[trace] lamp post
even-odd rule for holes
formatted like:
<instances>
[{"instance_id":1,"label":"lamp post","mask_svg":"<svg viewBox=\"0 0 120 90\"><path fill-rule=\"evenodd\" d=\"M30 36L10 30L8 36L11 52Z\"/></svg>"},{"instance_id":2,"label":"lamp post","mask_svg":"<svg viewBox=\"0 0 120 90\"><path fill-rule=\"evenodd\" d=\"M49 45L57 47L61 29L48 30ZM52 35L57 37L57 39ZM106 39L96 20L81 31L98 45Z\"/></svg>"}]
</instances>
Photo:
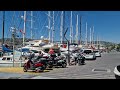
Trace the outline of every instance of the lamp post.
<instances>
[{"instance_id":1,"label":"lamp post","mask_svg":"<svg viewBox=\"0 0 120 90\"><path fill-rule=\"evenodd\" d=\"M14 60L15 48L15 38L16 28L15 27L11 27L12 34L13 44L13 68L14 66Z\"/></svg>"},{"instance_id":2,"label":"lamp post","mask_svg":"<svg viewBox=\"0 0 120 90\"><path fill-rule=\"evenodd\" d=\"M67 28L64 34L64 38L67 40L68 50L68 63L70 66L70 51L69 48L70 50L69 44L70 44L68 39L65 37L67 36L65 36L68 30L68 28Z\"/></svg>"}]
</instances>

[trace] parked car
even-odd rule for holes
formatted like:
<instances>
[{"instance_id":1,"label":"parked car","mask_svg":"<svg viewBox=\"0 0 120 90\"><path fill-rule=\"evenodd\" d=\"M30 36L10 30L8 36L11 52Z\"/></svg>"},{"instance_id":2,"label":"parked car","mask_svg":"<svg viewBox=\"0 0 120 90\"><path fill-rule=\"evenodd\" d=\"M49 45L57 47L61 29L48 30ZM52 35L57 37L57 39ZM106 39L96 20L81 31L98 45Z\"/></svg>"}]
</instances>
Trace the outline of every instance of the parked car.
<instances>
[{"instance_id":1,"label":"parked car","mask_svg":"<svg viewBox=\"0 0 120 90\"><path fill-rule=\"evenodd\" d=\"M101 57L101 54L99 50L95 50L92 52L94 52L96 57Z\"/></svg>"},{"instance_id":2,"label":"parked car","mask_svg":"<svg viewBox=\"0 0 120 90\"><path fill-rule=\"evenodd\" d=\"M84 56L86 60L96 60L96 58L95 54L92 49L84 49L82 50L83 56Z\"/></svg>"},{"instance_id":3,"label":"parked car","mask_svg":"<svg viewBox=\"0 0 120 90\"><path fill-rule=\"evenodd\" d=\"M115 67L114 70L115 77L116 79L120 79L120 65L119 65Z\"/></svg>"}]
</instances>

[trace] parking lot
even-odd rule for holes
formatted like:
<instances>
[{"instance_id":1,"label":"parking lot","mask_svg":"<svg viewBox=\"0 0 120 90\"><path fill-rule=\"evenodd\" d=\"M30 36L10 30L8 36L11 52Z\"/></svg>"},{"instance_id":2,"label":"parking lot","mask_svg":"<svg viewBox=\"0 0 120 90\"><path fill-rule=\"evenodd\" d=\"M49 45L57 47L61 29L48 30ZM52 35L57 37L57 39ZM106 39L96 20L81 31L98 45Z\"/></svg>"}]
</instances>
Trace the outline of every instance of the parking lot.
<instances>
[{"instance_id":1,"label":"parking lot","mask_svg":"<svg viewBox=\"0 0 120 90\"><path fill-rule=\"evenodd\" d=\"M102 57L99 57L95 60L88 60L86 61L86 65L80 65L82 66L75 65L71 66L67 66L67 68L53 68L53 70L49 70L49 72L37 73L31 72L33 73L29 72L24 72L23 73L22 68L19 68L13 69L13 71L10 70L13 68L4 70L1 69L0 72L0 76L1 80L2 78L4 79L13 78L11 77L16 78L14 77L21 79L32 79L30 78L35 79L55 79L53 78L58 79L115 79L113 71L115 66L120 64L119 57L120 59L120 53L114 52L113 52L106 54L102 54Z\"/></svg>"}]
</instances>

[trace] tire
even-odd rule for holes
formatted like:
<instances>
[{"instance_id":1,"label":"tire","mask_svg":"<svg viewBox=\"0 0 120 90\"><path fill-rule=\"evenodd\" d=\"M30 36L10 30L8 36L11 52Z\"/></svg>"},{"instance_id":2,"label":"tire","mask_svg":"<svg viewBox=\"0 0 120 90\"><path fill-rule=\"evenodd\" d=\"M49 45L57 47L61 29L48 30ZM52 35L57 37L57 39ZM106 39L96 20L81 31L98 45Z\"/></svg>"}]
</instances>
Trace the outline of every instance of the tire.
<instances>
[{"instance_id":1,"label":"tire","mask_svg":"<svg viewBox=\"0 0 120 90\"><path fill-rule=\"evenodd\" d=\"M67 64L65 62L63 65L62 63L62 68L66 68Z\"/></svg>"},{"instance_id":2,"label":"tire","mask_svg":"<svg viewBox=\"0 0 120 90\"><path fill-rule=\"evenodd\" d=\"M36 73L39 73L40 71L40 69L35 70Z\"/></svg>"},{"instance_id":3,"label":"tire","mask_svg":"<svg viewBox=\"0 0 120 90\"><path fill-rule=\"evenodd\" d=\"M25 66L23 69L24 72L27 72L27 68Z\"/></svg>"},{"instance_id":4,"label":"tire","mask_svg":"<svg viewBox=\"0 0 120 90\"><path fill-rule=\"evenodd\" d=\"M120 76L116 75L115 74L115 79L120 79Z\"/></svg>"},{"instance_id":5,"label":"tire","mask_svg":"<svg viewBox=\"0 0 120 90\"><path fill-rule=\"evenodd\" d=\"M53 68L53 65L49 65L48 68Z\"/></svg>"}]
</instances>

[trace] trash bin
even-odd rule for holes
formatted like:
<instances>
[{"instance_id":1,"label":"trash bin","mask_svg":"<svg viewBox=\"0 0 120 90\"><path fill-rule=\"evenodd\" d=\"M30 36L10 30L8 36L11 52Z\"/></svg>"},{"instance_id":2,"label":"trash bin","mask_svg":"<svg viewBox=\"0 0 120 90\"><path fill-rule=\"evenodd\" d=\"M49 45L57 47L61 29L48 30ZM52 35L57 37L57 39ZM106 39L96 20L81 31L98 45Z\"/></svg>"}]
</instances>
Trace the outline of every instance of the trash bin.
<instances>
[{"instance_id":1,"label":"trash bin","mask_svg":"<svg viewBox=\"0 0 120 90\"><path fill-rule=\"evenodd\" d=\"M119 65L115 67L114 70L115 77L116 79L120 79L120 65Z\"/></svg>"}]
</instances>

